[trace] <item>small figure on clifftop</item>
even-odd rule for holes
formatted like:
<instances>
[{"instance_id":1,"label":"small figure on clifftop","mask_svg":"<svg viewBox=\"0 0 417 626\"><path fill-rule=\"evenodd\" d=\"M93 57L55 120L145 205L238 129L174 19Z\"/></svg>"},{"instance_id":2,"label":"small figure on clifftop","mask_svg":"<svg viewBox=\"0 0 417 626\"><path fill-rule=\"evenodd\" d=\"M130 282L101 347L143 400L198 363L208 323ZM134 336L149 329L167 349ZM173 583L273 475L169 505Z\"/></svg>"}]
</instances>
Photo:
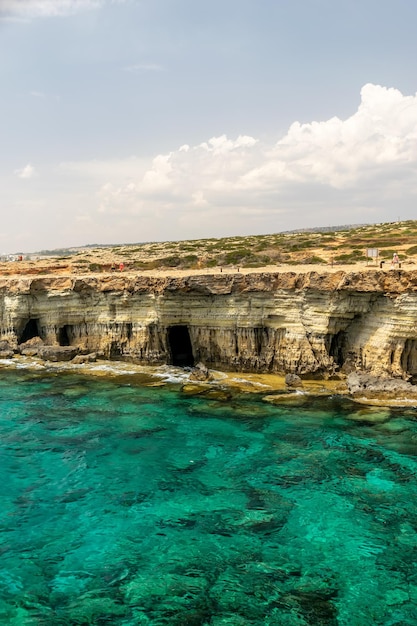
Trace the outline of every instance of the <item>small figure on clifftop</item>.
<instances>
[{"instance_id":1,"label":"small figure on clifftop","mask_svg":"<svg viewBox=\"0 0 417 626\"><path fill-rule=\"evenodd\" d=\"M122 261L119 265L119 270L122 272L124 269L124 264Z\"/></svg>"},{"instance_id":2,"label":"small figure on clifftop","mask_svg":"<svg viewBox=\"0 0 417 626\"><path fill-rule=\"evenodd\" d=\"M394 267L398 267L399 265L399 257L397 253L396 252L393 254L392 265Z\"/></svg>"}]
</instances>

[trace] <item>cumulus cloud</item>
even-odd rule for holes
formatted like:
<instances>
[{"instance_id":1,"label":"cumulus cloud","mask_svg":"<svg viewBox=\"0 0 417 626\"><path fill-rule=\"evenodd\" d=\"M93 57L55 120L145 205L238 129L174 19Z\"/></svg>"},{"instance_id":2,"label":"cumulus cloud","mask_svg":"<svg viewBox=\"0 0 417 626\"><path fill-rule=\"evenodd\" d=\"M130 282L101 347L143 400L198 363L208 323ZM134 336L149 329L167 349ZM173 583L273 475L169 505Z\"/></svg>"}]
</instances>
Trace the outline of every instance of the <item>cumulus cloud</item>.
<instances>
[{"instance_id":1,"label":"cumulus cloud","mask_svg":"<svg viewBox=\"0 0 417 626\"><path fill-rule=\"evenodd\" d=\"M156 156L144 171L142 163L135 176L132 172L128 182L120 184L115 176L100 187L100 213L139 216L152 212L182 224L212 227L217 219L237 225L249 219L251 224L258 223L259 230L273 230L295 226L297 218L307 225L331 224L389 219L401 211L404 217L407 210L411 211L417 197L417 96L405 96L398 90L367 83L361 90L361 102L356 112L345 121L335 117L325 121L302 124L294 121L283 138L268 144L246 135L233 140L223 135L194 146L185 145L167 154Z\"/></svg>"},{"instance_id":2,"label":"cumulus cloud","mask_svg":"<svg viewBox=\"0 0 417 626\"><path fill-rule=\"evenodd\" d=\"M302 124L295 121L278 140L265 141L246 135L235 137L221 135L195 145L183 144L176 149L151 159L136 157L115 160L62 163L56 174L69 199L73 204L75 188L84 191L77 204L87 216L92 216L93 240L131 241L193 238L280 231L300 227L386 221L415 218L417 198L417 96L406 96L397 90L369 84L363 87L359 106L348 119L334 118Z\"/></svg>"},{"instance_id":3,"label":"cumulus cloud","mask_svg":"<svg viewBox=\"0 0 417 626\"><path fill-rule=\"evenodd\" d=\"M98 8L106 3L114 0L0 0L0 16L8 16L20 18L49 17L70 15L82 11L94 9ZM121 2L124 0L115 0Z\"/></svg>"},{"instance_id":4,"label":"cumulus cloud","mask_svg":"<svg viewBox=\"0 0 417 626\"><path fill-rule=\"evenodd\" d=\"M15 175L22 179L29 179L34 177L35 175L35 169L29 162L26 166L21 169L18 169L14 171Z\"/></svg>"}]
</instances>

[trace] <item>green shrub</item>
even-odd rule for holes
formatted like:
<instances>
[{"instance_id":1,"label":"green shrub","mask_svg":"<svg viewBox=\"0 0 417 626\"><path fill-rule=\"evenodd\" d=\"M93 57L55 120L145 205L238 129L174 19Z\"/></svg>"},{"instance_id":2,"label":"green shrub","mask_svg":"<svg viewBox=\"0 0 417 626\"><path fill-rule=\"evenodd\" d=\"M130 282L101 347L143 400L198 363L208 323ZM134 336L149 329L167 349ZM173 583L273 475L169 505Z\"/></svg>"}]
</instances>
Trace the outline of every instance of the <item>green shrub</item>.
<instances>
[{"instance_id":1,"label":"green shrub","mask_svg":"<svg viewBox=\"0 0 417 626\"><path fill-rule=\"evenodd\" d=\"M241 263L243 259L253 256L251 250L244 248L243 249L239 249L231 251L226 253L224 257L225 264L234 264Z\"/></svg>"},{"instance_id":2,"label":"green shrub","mask_svg":"<svg viewBox=\"0 0 417 626\"><path fill-rule=\"evenodd\" d=\"M341 263L342 262L347 264L357 262L358 258L356 254L348 253L343 253L345 254L338 255L334 257L334 261L337 262Z\"/></svg>"},{"instance_id":3,"label":"green shrub","mask_svg":"<svg viewBox=\"0 0 417 626\"><path fill-rule=\"evenodd\" d=\"M166 257L156 260L159 261L159 266L173 267L177 267L182 264L181 263L181 257L176 255Z\"/></svg>"},{"instance_id":4,"label":"green shrub","mask_svg":"<svg viewBox=\"0 0 417 626\"><path fill-rule=\"evenodd\" d=\"M305 260L304 258L302 262L306 264L327 264L327 261L324 259L318 256L312 255L314 256L306 257Z\"/></svg>"},{"instance_id":5,"label":"green shrub","mask_svg":"<svg viewBox=\"0 0 417 626\"><path fill-rule=\"evenodd\" d=\"M269 256L264 255L260 256L252 255L246 259L242 262L242 266L245 267L261 267L265 266L269 264L271 260Z\"/></svg>"}]
</instances>

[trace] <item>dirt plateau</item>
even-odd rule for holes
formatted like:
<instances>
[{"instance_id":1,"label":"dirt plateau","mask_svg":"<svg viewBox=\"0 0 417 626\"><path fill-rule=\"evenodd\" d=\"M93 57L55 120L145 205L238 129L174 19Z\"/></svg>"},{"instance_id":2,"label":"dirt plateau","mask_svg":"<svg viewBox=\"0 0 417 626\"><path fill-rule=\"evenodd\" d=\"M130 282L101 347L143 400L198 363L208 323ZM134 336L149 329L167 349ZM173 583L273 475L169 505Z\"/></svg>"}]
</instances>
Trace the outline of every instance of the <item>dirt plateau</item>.
<instances>
[{"instance_id":1,"label":"dirt plateau","mask_svg":"<svg viewBox=\"0 0 417 626\"><path fill-rule=\"evenodd\" d=\"M163 364L192 365L200 361L210 368L247 372L293 373L305 377L365 372L370 375L413 380L417 377L417 271L393 270L375 271L273 272L163 276L114 273L90 275L8 276L0 278L0 336L12 349L39 336L45 345L71 347L81 354L96 353L103 358L128 360L140 364Z\"/></svg>"}]
</instances>

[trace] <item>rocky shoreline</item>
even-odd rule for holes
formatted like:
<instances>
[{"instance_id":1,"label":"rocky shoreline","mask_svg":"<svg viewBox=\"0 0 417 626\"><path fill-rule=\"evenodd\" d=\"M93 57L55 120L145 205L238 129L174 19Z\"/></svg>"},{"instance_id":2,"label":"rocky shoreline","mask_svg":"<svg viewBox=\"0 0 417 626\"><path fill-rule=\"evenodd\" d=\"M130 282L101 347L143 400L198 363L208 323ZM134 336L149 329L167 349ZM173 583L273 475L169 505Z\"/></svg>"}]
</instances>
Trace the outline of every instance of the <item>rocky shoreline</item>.
<instances>
[{"instance_id":1,"label":"rocky shoreline","mask_svg":"<svg viewBox=\"0 0 417 626\"><path fill-rule=\"evenodd\" d=\"M150 367L170 365L192 368L200 363L211 371L227 372L244 378L250 375L269 376L288 380L280 386L288 393L297 393L312 385L307 381L320 381L322 387L335 380L340 389L358 402L413 403L417 396L417 335L417 271L375 271L294 272L270 272L176 276L127 275L7 277L0 278L0 359L14 359L16 354L53 363L91 364L100 359ZM205 374L198 367L193 374L203 383Z\"/></svg>"},{"instance_id":2,"label":"rocky shoreline","mask_svg":"<svg viewBox=\"0 0 417 626\"><path fill-rule=\"evenodd\" d=\"M376 377L362 372L353 372L346 376L327 378L303 379L290 373L285 376L210 370L200 363L194 368L172 368L175 372L161 369L161 366L143 366L123 361L110 361L98 357L95 353L79 354L75 348L58 346L48 346L37 340L31 340L14 352L5 342L0 342L0 367L8 369L17 367L29 370L56 372L64 371L99 376L139 378L139 382L152 386L161 386L169 383L180 384L182 392L188 395L197 395L217 401L229 401L234 392L239 392L261 394L263 401L274 404L301 404L311 397L322 397L343 396L359 404L371 407L417 407L417 386L400 379Z\"/></svg>"}]
</instances>

